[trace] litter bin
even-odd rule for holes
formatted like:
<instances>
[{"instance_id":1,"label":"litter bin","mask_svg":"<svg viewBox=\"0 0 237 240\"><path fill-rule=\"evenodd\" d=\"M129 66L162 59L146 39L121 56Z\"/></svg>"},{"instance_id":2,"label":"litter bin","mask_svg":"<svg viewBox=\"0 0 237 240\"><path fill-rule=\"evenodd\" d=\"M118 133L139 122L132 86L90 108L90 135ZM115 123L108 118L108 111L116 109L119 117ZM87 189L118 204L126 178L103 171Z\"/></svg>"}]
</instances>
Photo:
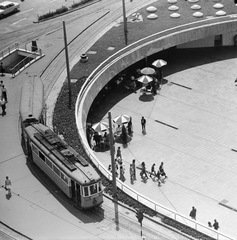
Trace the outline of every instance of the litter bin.
<instances>
[{"instance_id":1,"label":"litter bin","mask_svg":"<svg viewBox=\"0 0 237 240\"><path fill-rule=\"evenodd\" d=\"M32 45L31 50L32 52L36 52L38 50L37 43L36 41L32 41Z\"/></svg>"}]
</instances>

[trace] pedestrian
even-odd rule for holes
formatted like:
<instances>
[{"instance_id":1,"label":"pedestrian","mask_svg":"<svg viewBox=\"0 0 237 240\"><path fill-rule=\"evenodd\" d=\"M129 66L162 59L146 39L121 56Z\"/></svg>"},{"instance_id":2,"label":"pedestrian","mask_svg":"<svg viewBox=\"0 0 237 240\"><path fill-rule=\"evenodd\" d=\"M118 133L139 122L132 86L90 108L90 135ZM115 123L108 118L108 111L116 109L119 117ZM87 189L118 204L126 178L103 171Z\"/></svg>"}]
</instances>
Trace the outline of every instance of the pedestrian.
<instances>
[{"instance_id":1,"label":"pedestrian","mask_svg":"<svg viewBox=\"0 0 237 240\"><path fill-rule=\"evenodd\" d=\"M1 87L2 92L2 96L7 102L7 89L6 89L4 84L2 84Z\"/></svg>"},{"instance_id":2,"label":"pedestrian","mask_svg":"<svg viewBox=\"0 0 237 240\"><path fill-rule=\"evenodd\" d=\"M121 150L119 146L117 149L116 157L118 160L118 157L121 161L122 159Z\"/></svg>"},{"instance_id":3,"label":"pedestrian","mask_svg":"<svg viewBox=\"0 0 237 240\"><path fill-rule=\"evenodd\" d=\"M5 99L1 97L0 102L2 110L2 116L6 115L6 103Z\"/></svg>"},{"instance_id":4,"label":"pedestrian","mask_svg":"<svg viewBox=\"0 0 237 240\"><path fill-rule=\"evenodd\" d=\"M133 172L134 176L134 180L138 180L136 178L136 172L135 159L132 160Z\"/></svg>"},{"instance_id":5,"label":"pedestrian","mask_svg":"<svg viewBox=\"0 0 237 240\"><path fill-rule=\"evenodd\" d=\"M132 185L134 181L134 173L133 164L130 164L130 170L129 168L130 176L130 181Z\"/></svg>"},{"instance_id":6,"label":"pedestrian","mask_svg":"<svg viewBox=\"0 0 237 240\"><path fill-rule=\"evenodd\" d=\"M168 177L165 172L164 169L164 164L162 161L159 167L159 170L162 177L163 175L166 179Z\"/></svg>"},{"instance_id":7,"label":"pedestrian","mask_svg":"<svg viewBox=\"0 0 237 240\"><path fill-rule=\"evenodd\" d=\"M108 169L111 173L112 171L112 167L113 166L109 165Z\"/></svg>"},{"instance_id":8,"label":"pedestrian","mask_svg":"<svg viewBox=\"0 0 237 240\"><path fill-rule=\"evenodd\" d=\"M132 135L133 131L132 130L132 117L130 117L130 120L129 120L127 128L128 128L128 134L131 135Z\"/></svg>"},{"instance_id":9,"label":"pedestrian","mask_svg":"<svg viewBox=\"0 0 237 240\"><path fill-rule=\"evenodd\" d=\"M1 76L4 76L5 69L4 69L2 61L0 64L0 68Z\"/></svg>"},{"instance_id":10,"label":"pedestrian","mask_svg":"<svg viewBox=\"0 0 237 240\"><path fill-rule=\"evenodd\" d=\"M120 175L119 179L123 182L126 180L124 176L125 170L124 172L124 168L121 164L120 169Z\"/></svg>"},{"instance_id":11,"label":"pedestrian","mask_svg":"<svg viewBox=\"0 0 237 240\"><path fill-rule=\"evenodd\" d=\"M149 178L146 172L145 161L144 163L143 161L141 165L142 169L140 174L141 178L145 180L149 179ZM144 179L144 174L146 178L147 179Z\"/></svg>"},{"instance_id":12,"label":"pedestrian","mask_svg":"<svg viewBox=\"0 0 237 240\"><path fill-rule=\"evenodd\" d=\"M5 184L5 188L8 192L8 195L11 195L11 188L12 184L11 186L11 181L9 177L7 176L6 175Z\"/></svg>"},{"instance_id":13,"label":"pedestrian","mask_svg":"<svg viewBox=\"0 0 237 240\"><path fill-rule=\"evenodd\" d=\"M4 85L3 81L0 81L0 96L2 96L2 88Z\"/></svg>"},{"instance_id":14,"label":"pedestrian","mask_svg":"<svg viewBox=\"0 0 237 240\"><path fill-rule=\"evenodd\" d=\"M193 219L196 220L196 213L197 211L195 207L192 207L192 211L191 209L189 216Z\"/></svg>"},{"instance_id":15,"label":"pedestrian","mask_svg":"<svg viewBox=\"0 0 237 240\"><path fill-rule=\"evenodd\" d=\"M158 170L156 175L158 183L158 186L161 186L161 178L160 171Z\"/></svg>"},{"instance_id":16,"label":"pedestrian","mask_svg":"<svg viewBox=\"0 0 237 240\"><path fill-rule=\"evenodd\" d=\"M6 100L4 101L8 102L7 97L7 90L3 84L2 89L2 97Z\"/></svg>"},{"instance_id":17,"label":"pedestrian","mask_svg":"<svg viewBox=\"0 0 237 240\"><path fill-rule=\"evenodd\" d=\"M117 178L118 176L118 164L116 158L115 160L115 174Z\"/></svg>"},{"instance_id":18,"label":"pedestrian","mask_svg":"<svg viewBox=\"0 0 237 240\"><path fill-rule=\"evenodd\" d=\"M155 167L155 163L154 163L151 168L150 176L151 178L152 174L155 176L156 176Z\"/></svg>"},{"instance_id":19,"label":"pedestrian","mask_svg":"<svg viewBox=\"0 0 237 240\"><path fill-rule=\"evenodd\" d=\"M143 135L146 131L146 120L142 115L141 121L142 129L142 130Z\"/></svg>"},{"instance_id":20,"label":"pedestrian","mask_svg":"<svg viewBox=\"0 0 237 240\"><path fill-rule=\"evenodd\" d=\"M219 224L216 219L214 219L214 223L213 226L215 230L218 230L219 228Z\"/></svg>"}]
</instances>

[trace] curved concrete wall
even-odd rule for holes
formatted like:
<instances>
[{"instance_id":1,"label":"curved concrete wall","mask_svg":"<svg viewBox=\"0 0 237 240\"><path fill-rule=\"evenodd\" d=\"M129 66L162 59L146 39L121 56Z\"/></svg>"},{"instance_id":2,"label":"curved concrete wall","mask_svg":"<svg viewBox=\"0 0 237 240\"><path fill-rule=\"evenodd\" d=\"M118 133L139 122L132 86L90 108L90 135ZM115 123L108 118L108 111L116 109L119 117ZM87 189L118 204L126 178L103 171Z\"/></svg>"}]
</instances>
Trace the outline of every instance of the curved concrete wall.
<instances>
[{"instance_id":1,"label":"curved concrete wall","mask_svg":"<svg viewBox=\"0 0 237 240\"><path fill-rule=\"evenodd\" d=\"M88 112L95 97L108 82L117 74L129 66L146 57L163 50L184 43L213 36L237 31L237 19L231 19L230 17L226 17L218 20L222 22L215 22L217 19L207 21L203 21L201 25L197 23L197 22L180 26L157 33L147 37L119 51L109 58L98 67L89 77L86 84L81 91L78 97L76 105L76 120L80 136L86 140L85 135L86 123Z\"/></svg>"}]
</instances>

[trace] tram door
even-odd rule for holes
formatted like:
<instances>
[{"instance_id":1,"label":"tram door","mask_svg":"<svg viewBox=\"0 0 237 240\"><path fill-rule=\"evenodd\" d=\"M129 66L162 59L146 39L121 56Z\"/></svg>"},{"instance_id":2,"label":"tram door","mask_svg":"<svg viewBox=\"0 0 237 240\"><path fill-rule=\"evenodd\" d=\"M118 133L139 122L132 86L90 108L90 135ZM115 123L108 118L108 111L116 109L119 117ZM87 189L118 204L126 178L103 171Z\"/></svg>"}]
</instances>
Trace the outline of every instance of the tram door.
<instances>
[{"instance_id":1,"label":"tram door","mask_svg":"<svg viewBox=\"0 0 237 240\"><path fill-rule=\"evenodd\" d=\"M80 186L77 182L76 184L76 188L77 196L77 202L81 207L81 195Z\"/></svg>"},{"instance_id":2,"label":"tram door","mask_svg":"<svg viewBox=\"0 0 237 240\"><path fill-rule=\"evenodd\" d=\"M80 186L77 182L76 184L75 181L71 180L71 188L72 198L76 203L76 204L80 206L81 204L81 197Z\"/></svg>"},{"instance_id":3,"label":"tram door","mask_svg":"<svg viewBox=\"0 0 237 240\"><path fill-rule=\"evenodd\" d=\"M75 183L72 179L71 182L71 191L72 199L76 200L75 199L76 194L75 189Z\"/></svg>"}]
</instances>

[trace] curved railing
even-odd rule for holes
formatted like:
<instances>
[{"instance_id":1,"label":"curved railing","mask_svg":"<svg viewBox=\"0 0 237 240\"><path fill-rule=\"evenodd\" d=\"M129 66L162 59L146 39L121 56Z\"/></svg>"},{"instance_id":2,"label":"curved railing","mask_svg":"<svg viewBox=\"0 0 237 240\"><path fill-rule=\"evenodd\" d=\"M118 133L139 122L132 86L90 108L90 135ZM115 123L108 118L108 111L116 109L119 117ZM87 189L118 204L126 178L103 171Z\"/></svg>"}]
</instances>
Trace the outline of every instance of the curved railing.
<instances>
[{"instance_id":1,"label":"curved railing","mask_svg":"<svg viewBox=\"0 0 237 240\"><path fill-rule=\"evenodd\" d=\"M91 96L88 94L91 87L98 79L101 75L117 62L120 61L136 50L141 49L149 45L154 43L154 41L162 41L167 38L178 34L185 33L188 31L187 26L192 26L192 30L195 29L204 28L204 25L200 26L200 23L192 23L166 30L152 35L138 41L122 49L107 59L98 66L87 79L80 92L77 99L75 110L77 129L78 127L79 136L86 153L90 158L101 173L110 180L112 180L112 175L97 158L91 149L87 141L85 130L85 123L86 117L83 118L83 113L85 116L88 112L87 109L83 109L85 103L85 99L88 95L92 103ZM117 179L117 187L136 200L147 206L152 209L164 215L174 219L203 233L209 236L217 239L230 240L234 240L234 239L199 222L191 219L173 210L161 205L157 203L131 188L124 183ZM210 20L206 26L208 28L216 24L233 24L233 21L236 25L236 19L232 19L231 22L227 17L220 20L218 17L219 22L215 19ZM168 48L181 43L174 42L170 41L168 45L163 46L161 50ZM193 40L199 39L197 36L193 36L192 39ZM144 51L143 59L146 56L146 51ZM123 68L127 63L122 62L124 63ZM130 62L130 65L134 63L135 62ZM119 71L116 73L111 73L116 75ZM204 38L200 35L199 38ZM136 58L135 61L139 61ZM101 89L95 89L99 91ZM87 108L89 107L87 103Z\"/></svg>"}]
</instances>

